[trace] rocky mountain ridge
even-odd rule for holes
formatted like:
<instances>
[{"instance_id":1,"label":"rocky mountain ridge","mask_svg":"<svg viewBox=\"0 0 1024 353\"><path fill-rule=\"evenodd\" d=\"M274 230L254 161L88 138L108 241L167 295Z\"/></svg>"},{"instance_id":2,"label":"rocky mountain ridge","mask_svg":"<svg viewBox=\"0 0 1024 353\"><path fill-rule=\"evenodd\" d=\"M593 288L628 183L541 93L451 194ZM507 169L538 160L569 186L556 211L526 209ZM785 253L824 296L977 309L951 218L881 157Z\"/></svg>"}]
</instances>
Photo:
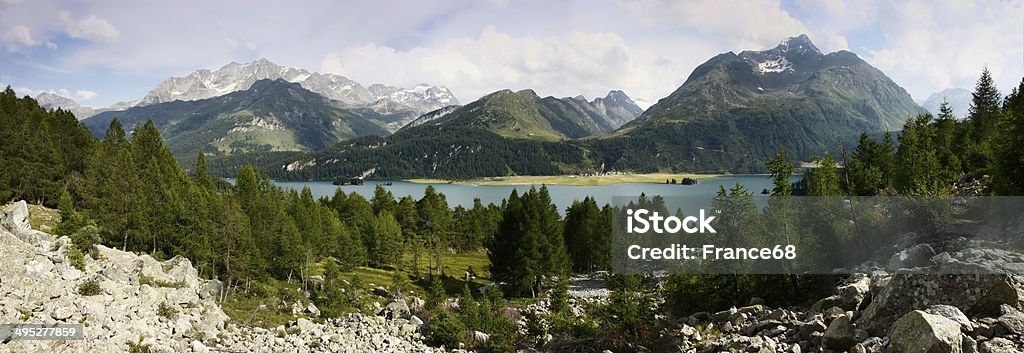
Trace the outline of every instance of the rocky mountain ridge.
<instances>
[{"instance_id":1,"label":"rocky mountain ridge","mask_svg":"<svg viewBox=\"0 0 1024 353\"><path fill-rule=\"evenodd\" d=\"M368 108L351 108L310 91L297 84L278 79L256 81L247 90L232 92L221 96L193 101L175 101L131 108L124 111L102 113L82 121L93 134L101 138L112 120L116 117L127 130L152 119L168 145L178 158L191 159L200 151L215 154L229 154L260 151L310 151L322 149L343 140L366 135L389 135L388 125L403 122L404 115L382 115Z\"/></svg>"},{"instance_id":2,"label":"rocky mountain ridge","mask_svg":"<svg viewBox=\"0 0 1024 353\"><path fill-rule=\"evenodd\" d=\"M368 87L341 75L315 72L278 65L266 59L259 59L248 63L233 62L211 71L204 69L195 71L184 77L172 77L160 83L135 105L142 106L177 100L192 101L220 96L233 92L246 90L255 82L266 79L273 80L279 79L299 84L304 88L351 107L364 107L373 109L382 114L392 114L405 111L406 119L402 125L422 114L448 105L459 104L457 99L446 87L421 84L411 88L404 88L375 84ZM393 131L402 126L397 126Z\"/></svg>"}]
</instances>

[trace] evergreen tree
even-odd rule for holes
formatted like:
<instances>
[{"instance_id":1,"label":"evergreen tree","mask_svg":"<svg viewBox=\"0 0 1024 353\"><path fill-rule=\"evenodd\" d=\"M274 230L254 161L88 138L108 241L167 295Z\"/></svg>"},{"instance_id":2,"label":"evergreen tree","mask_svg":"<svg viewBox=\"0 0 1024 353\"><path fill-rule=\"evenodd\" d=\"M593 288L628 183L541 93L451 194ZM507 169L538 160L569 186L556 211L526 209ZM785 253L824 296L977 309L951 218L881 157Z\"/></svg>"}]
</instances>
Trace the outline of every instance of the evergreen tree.
<instances>
[{"instance_id":1,"label":"evergreen tree","mask_svg":"<svg viewBox=\"0 0 1024 353\"><path fill-rule=\"evenodd\" d=\"M772 190L772 195L777 196L788 196L792 195L793 189L790 179L795 169L795 163L789 160L786 155L785 150L780 147L776 156L769 160L767 164L772 180L773 187Z\"/></svg>"},{"instance_id":2,"label":"evergreen tree","mask_svg":"<svg viewBox=\"0 0 1024 353\"><path fill-rule=\"evenodd\" d=\"M898 167L894 181L894 187L900 194L917 195L936 195L948 193L951 175L941 164L937 155L939 149L936 143L937 138L931 114L923 114L908 120L899 138L900 147L897 153L897 163Z\"/></svg>"},{"instance_id":3,"label":"evergreen tree","mask_svg":"<svg viewBox=\"0 0 1024 353\"><path fill-rule=\"evenodd\" d=\"M551 202L545 186L539 190L532 188L520 197L515 190L509 197L497 233L488 247L492 276L495 281L506 283L506 293L515 296L536 296L544 279L551 276L560 276L566 274L569 269L569 261L566 253L559 216L555 207Z\"/></svg>"},{"instance_id":4,"label":"evergreen tree","mask_svg":"<svg viewBox=\"0 0 1024 353\"><path fill-rule=\"evenodd\" d=\"M375 217L374 232L372 236L371 246L368 250L371 264L378 267L398 265L404 250L402 240L401 226L390 211L384 211Z\"/></svg>"},{"instance_id":5,"label":"evergreen tree","mask_svg":"<svg viewBox=\"0 0 1024 353\"><path fill-rule=\"evenodd\" d=\"M374 195L370 201L375 215L379 215L384 212L395 213L395 209L397 204L392 193L386 189L379 183L375 188Z\"/></svg>"},{"instance_id":6,"label":"evergreen tree","mask_svg":"<svg viewBox=\"0 0 1024 353\"><path fill-rule=\"evenodd\" d=\"M848 165L845 169L849 177L849 185L847 187L850 193L854 195L865 196L877 195L880 191L888 187L886 183L887 176L883 170L888 158L885 144L876 141L868 138L867 134L862 133L857 147Z\"/></svg>"},{"instance_id":7,"label":"evergreen tree","mask_svg":"<svg viewBox=\"0 0 1024 353\"><path fill-rule=\"evenodd\" d=\"M1014 88L1004 102L1003 113L997 125L998 128L992 153L993 166L992 170L993 178L993 188L997 195L1024 196L1024 160L1021 153L1024 149L1024 79L1019 86Z\"/></svg>"},{"instance_id":8,"label":"evergreen tree","mask_svg":"<svg viewBox=\"0 0 1024 353\"><path fill-rule=\"evenodd\" d=\"M968 137L965 141L966 158L965 163L968 170L979 174L987 172L988 158L991 154L994 133L999 120L1001 96L987 67L985 66L977 82L974 90L967 120L968 124Z\"/></svg>"},{"instance_id":9,"label":"evergreen tree","mask_svg":"<svg viewBox=\"0 0 1024 353\"><path fill-rule=\"evenodd\" d=\"M140 185L139 193L135 195L141 201L134 210L143 214L139 232L143 240L149 240L149 252L163 256L168 256L182 252L176 245L181 243L179 225L184 223L178 218L184 212L184 204L181 196L185 194L185 187L188 180L170 151L164 144L159 132L151 119L141 127L136 127L131 143L132 159L135 163L135 170L139 171Z\"/></svg>"},{"instance_id":10,"label":"evergreen tree","mask_svg":"<svg viewBox=\"0 0 1024 353\"><path fill-rule=\"evenodd\" d=\"M814 162L818 165L808 172L807 195L812 196L837 196L842 194L840 187L836 163L830 153L826 152L824 157L815 157Z\"/></svg>"},{"instance_id":11,"label":"evergreen tree","mask_svg":"<svg viewBox=\"0 0 1024 353\"><path fill-rule=\"evenodd\" d=\"M431 185L425 188L424 196L417 203L417 211L420 221L419 233L423 238L423 243L430 253L428 257L429 270L432 275L436 271L439 275L441 271L441 258L443 253L447 250L448 236L452 220L452 214L449 208L444 194L438 193Z\"/></svg>"},{"instance_id":12,"label":"evergreen tree","mask_svg":"<svg viewBox=\"0 0 1024 353\"><path fill-rule=\"evenodd\" d=\"M579 273L588 273L601 270L607 270L610 264L611 248L611 228L605 217L609 220L611 215L598 208L596 202L593 198L587 197L580 201L576 201L567 209L564 226L564 241L571 260L573 271Z\"/></svg>"},{"instance_id":13,"label":"evergreen tree","mask_svg":"<svg viewBox=\"0 0 1024 353\"><path fill-rule=\"evenodd\" d=\"M98 147L89 161L85 174L86 183L83 200L93 219L97 220L102 235L111 245L120 246L124 251L130 247L134 250L148 250L145 243L131 243L136 237L142 235L139 227L143 225L145 214L139 211L144 209L143 200L139 195L142 187L125 132L118 120L114 119L107 130L105 139Z\"/></svg>"},{"instance_id":14,"label":"evergreen tree","mask_svg":"<svg viewBox=\"0 0 1024 353\"><path fill-rule=\"evenodd\" d=\"M192 175L192 180L197 186L206 190L213 191L215 188L215 183L213 178L209 173L208 165L204 153L200 152L197 155L197 160Z\"/></svg>"}]
</instances>

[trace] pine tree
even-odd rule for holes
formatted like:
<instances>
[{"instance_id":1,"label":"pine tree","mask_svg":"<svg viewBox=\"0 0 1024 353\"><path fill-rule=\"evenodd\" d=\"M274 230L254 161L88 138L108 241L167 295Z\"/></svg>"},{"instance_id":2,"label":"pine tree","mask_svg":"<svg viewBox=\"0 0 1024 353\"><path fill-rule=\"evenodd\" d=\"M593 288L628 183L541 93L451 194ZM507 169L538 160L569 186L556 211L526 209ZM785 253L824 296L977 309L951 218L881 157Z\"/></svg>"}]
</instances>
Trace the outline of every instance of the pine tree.
<instances>
[{"instance_id":1,"label":"pine tree","mask_svg":"<svg viewBox=\"0 0 1024 353\"><path fill-rule=\"evenodd\" d=\"M836 163L831 154L827 151L823 157L815 157L814 162L818 165L808 173L810 177L807 186L807 195L812 196L837 196L842 194L840 187Z\"/></svg>"},{"instance_id":2,"label":"pine tree","mask_svg":"<svg viewBox=\"0 0 1024 353\"><path fill-rule=\"evenodd\" d=\"M369 251L370 260L371 264L379 267L388 266L397 266L404 252L401 227L396 219L390 212L385 210L375 218L373 238L371 244L372 246Z\"/></svg>"},{"instance_id":3,"label":"pine tree","mask_svg":"<svg viewBox=\"0 0 1024 353\"><path fill-rule=\"evenodd\" d=\"M375 215L379 215L383 212L395 213L395 208L397 204L392 193L386 189L379 183L375 188L374 195L370 201Z\"/></svg>"},{"instance_id":4,"label":"pine tree","mask_svg":"<svg viewBox=\"0 0 1024 353\"><path fill-rule=\"evenodd\" d=\"M210 191L214 191L215 185L213 177L210 174L204 152L199 152L197 155L197 160L192 175L192 179L195 184L201 188Z\"/></svg>"},{"instance_id":5,"label":"pine tree","mask_svg":"<svg viewBox=\"0 0 1024 353\"><path fill-rule=\"evenodd\" d=\"M142 223L140 230L143 240L148 240L150 253L169 256L181 251L175 247L181 243L181 239L177 239L180 232L178 225L182 223L178 216L183 213L184 205L181 196L185 194L185 186L188 180L170 151L164 144L159 132L151 119L142 126L135 129L131 143L132 158L139 173L141 187L136 197L142 201L134 211L141 213Z\"/></svg>"},{"instance_id":6,"label":"pine tree","mask_svg":"<svg viewBox=\"0 0 1024 353\"><path fill-rule=\"evenodd\" d=\"M988 159L994 146L992 141L999 118L1001 96L987 67L985 67L975 86L967 120L969 129L966 151L965 164L970 171L981 174L987 172Z\"/></svg>"},{"instance_id":7,"label":"pine tree","mask_svg":"<svg viewBox=\"0 0 1024 353\"><path fill-rule=\"evenodd\" d=\"M117 119L113 119L106 133L106 138L96 149L86 169L86 188L83 200L93 219L96 219L104 237L112 244L120 245L124 251L130 247L135 250L144 249L146 244L131 243L140 232L139 227L144 224L143 220L144 214L138 211L144 207L142 199L138 196L142 187L124 130Z\"/></svg>"},{"instance_id":8,"label":"pine tree","mask_svg":"<svg viewBox=\"0 0 1024 353\"><path fill-rule=\"evenodd\" d=\"M429 267L429 271L432 275L436 271L439 275L441 271L441 258L446 249L448 243L448 234L452 220L452 214L449 208L444 194L438 193L431 185L425 188L424 196L417 203L417 210L420 221L419 234L423 236L425 246L430 252L428 259Z\"/></svg>"},{"instance_id":9,"label":"pine tree","mask_svg":"<svg viewBox=\"0 0 1024 353\"><path fill-rule=\"evenodd\" d=\"M996 125L1000 108L1001 96L987 67L985 67L976 84L969 110L969 119L974 126L976 135L979 141L992 134Z\"/></svg>"},{"instance_id":10,"label":"pine tree","mask_svg":"<svg viewBox=\"0 0 1024 353\"><path fill-rule=\"evenodd\" d=\"M952 173L946 172L941 164L937 155L939 149L936 143L937 138L932 116L928 114L923 114L908 120L899 138L900 147L897 153L897 163L898 167L894 181L894 187L900 194L915 195L937 195L948 193Z\"/></svg>"},{"instance_id":11,"label":"pine tree","mask_svg":"<svg viewBox=\"0 0 1024 353\"><path fill-rule=\"evenodd\" d=\"M607 270L610 262L610 225L606 224L605 217L611 216L598 208L593 198L587 197L580 201L576 201L567 209L564 226L564 242L571 260L573 271L579 273L588 273L600 270Z\"/></svg>"},{"instance_id":12,"label":"pine tree","mask_svg":"<svg viewBox=\"0 0 1024 353\"><path fill-rule=\"evenodd\" d=\"M772 191L772 195L777 196L788 196L792 195L792 184L790 180L796 165L786 157L785 150L779 146L778 154L767 162L771 177L773 186Z\"/></svg>"},{"instance_id":13,"label":"pine tree","mask_svg":"<svg viewBox=\"0 0 1024 353\"><path fill-rule=\"evenodd\" d=\"M993 189L997 195L1020 196L1024 195L1024 159L1021 154L1024 149L1024 79L1019 86L1013 89L1004 102L1003 113L997 125L998 129L995 139L994 148L992 152L993 168Z\"/></svg>"},{"instance_id":14,"label":"pine tree","mask_svg":"<svg viewBox=\"0 0 1024 353\"><path fill-rule=\"evenodd\" d=\"M561 276L568 272L570 265L565 248L559 215L545 187L538 190L533 187L520 197L514 190L508 199L502 219L495 237L488 247L492 276L496 281L506 283L506 293L514 296L537 295L544 279L551 276Z\"/></svg>"}]
</instances>

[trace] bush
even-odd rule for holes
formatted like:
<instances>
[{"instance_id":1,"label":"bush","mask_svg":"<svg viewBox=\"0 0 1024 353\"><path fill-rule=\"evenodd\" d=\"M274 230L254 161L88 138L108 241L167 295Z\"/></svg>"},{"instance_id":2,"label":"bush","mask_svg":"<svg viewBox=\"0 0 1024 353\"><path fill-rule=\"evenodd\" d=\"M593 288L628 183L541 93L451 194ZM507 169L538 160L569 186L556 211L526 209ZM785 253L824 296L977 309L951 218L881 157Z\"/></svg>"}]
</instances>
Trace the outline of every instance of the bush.
<instances>
[{"instance_id":1,"label":"bush","mask_svg":"<svg viewBox=\"0 0 1024 353\"><path fill-rule=\"evenodd\" d=\"M99 229L95 225L90 222L90 223L72 233L69 237L74 245L84 252L89 252L94 248L92 247L100 242Z\"/></svg>"},{"instance_id":2,"label":"bush","mask_svg":"<svg viewBox=\"0 0 1024 353\"><path fill-rule=\"evenodd\" d=\"M69 247L67 254L67 258L70 265L76 268L81 271L85 271L85 258L83 252L76 246L72 244Z\"/></svg>"},{"instance_id":3,"label":"bush","mask_svg":"<svg viewBox=\"0 0 1024 353\"><path fill-rule=\"evenodd\" d=\"M466 337L466 327L457 316L446 313L442 313L430 324L427 330L427 337L433 345L449 347L458 347L459 343L463 342Z\"/></svg>"},{"instance_id":4,"label":"bush","mask_svg":"<svg viewBox=\"0 0 1024 353\"><path fill-rule=\"evenodd\" d=\"M145 284L153 287L172 288L176 289L184 287L184 283L180 282L168 281L160 280L140 273L139 278L139 285Z\"/></svg>"},{"instance_id":5,"label":"bush","mask_svg":"<svg viewBox=\"0 0 1024 353\"><path fill-rule=\"evenodd\" d=\"M600 327L592 321L582 318L575 317L570 313L565 314L554 314L549 316L550 326L551 324L550 332L553 334L560 334L569 336L578 339L587 339L596 338L600 333Z\"/></svg>"},{"instance_id":6,"label":"bush","mask_svg":"<svg viewBox=\"0 0 1024 353\"><path fill-rule=\"evenodd\" d=\"M98 295L102 292L97 279L91 279L93 280L88 280L80 284L78 290L81 295L89 296Z\"/></svg>"},{"instance_id":7,"label":"bush","mask_svg":"<svg viewBox=\"0 0 1024 353\"><path fill-rule=\"evenodd\" d=\"M150 345L142 343L142 338L140 335L138 342L134 342L130 341L127 342L129 348L128 353L151 353Z\"/></svg>"},{"instance_id":8,"label":"bush","mask_svg":"<svg viewBox=\"0 0 1024 353\"><path fill-rule=\"evenodd\" d=\"M162 317L166 318L172 321L177 314L178 314L178 310L165 302L161 302L158 307L157 314Z\"/></svg>"}]
</instances>

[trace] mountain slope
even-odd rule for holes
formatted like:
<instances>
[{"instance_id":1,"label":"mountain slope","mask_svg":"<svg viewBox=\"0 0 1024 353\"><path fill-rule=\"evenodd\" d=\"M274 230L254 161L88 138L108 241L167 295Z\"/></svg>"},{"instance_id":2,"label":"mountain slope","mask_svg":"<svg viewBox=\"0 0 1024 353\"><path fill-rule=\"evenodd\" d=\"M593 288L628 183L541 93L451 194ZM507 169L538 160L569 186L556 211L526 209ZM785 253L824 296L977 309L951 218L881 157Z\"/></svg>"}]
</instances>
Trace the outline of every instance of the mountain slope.
<instances>
[{"instance_id":1,"label":"mountain slope","mask_svg":"<svg viewBox=\"0 0 1024 353\"><path fill-rule=\"evenodd\" d=\"M279 79L300 84L303 88L355 108L371 108L380 115L392 118L386 126L390 131L394 131L424 113L449 105L458 104L458 99L445 87L422 84L408 89L375 84L367 88L355 81L339 75L319 73L277 65L265 59L260 59L249 63L230 63L216 70L197 70L186 76L169 78L158 85L135 105L142 106L179 100L187 101L211 98L247 89L257 81L265 79L275 80Z\"/></svg>"},{"instance_id":2,"label":"mountain slope","mask_svg":"<svg viewBox=\"0 0 1024 353\"><path fill-rule=\"evenodd\" d=\"M192 158L197 151L219 154L227 154L260 151L305 151L322 149L342 140L364 135L386 135L385 123L379 114L367 108L354 109L283 80L258 80L247 89L212 98L192 101L175 101L136 107L123 111L101 113L82 122L96 135L101 137L111 120L116 117L129 129L152 118L171 149L180 158Z\"/></svg>"},{"instance_id":3,"label":"mountain slope","mask_svg":"<svg viewBox=\"0 0 1024 353\"><path fill-rule=\"evenodd\" d=\"M837 149L863 132L875 132L899 129L907 118L922 112L907 92L879 71L850 52L842 51L823 55L804 34L783 40L777 47L763 51L728 52L716 56L696 68L680 88L645 111L643 115L606 138L594 142L590 147L604 158L605 164L611 168L650 171L654 170L755 172L764 170L764 162L781 147L798 160L807 160L813 155Z\"/></svg>"},{"instance_id":4,"label":"mountain slope","mask_svg":"<svg viewBox=\"0 0 1024 353\"><path fill-rule=\"evenodd\" d=\"M606 134L639 115L640 110L622 91L612 91L607 97L589 102L582 97L572 98L539 97L533 90L517 91L503 90L488 95L435 119L417 122L420 126L446 126L450 125L467 126L486 130L507 138L550 140L572 139Z\"/></svg>"},{"instance_id":5,"label":"mountain slope","mask_svg":"<svg viewBox=\"0 0 1024 353\"><path fill-rule=\"evenodd\" d=\"M53 93L47 92L41 92L34 98L40 106L47 109L63 109L71 112L80 120L90 117L94 115L109 110L107 109L94 109L90 107L80 105L76 100Z\"/></svg>"},{"instance_id":6,"label":"mountain slope","mask_svg":"<svg viewBox=\"0 0 1024 353\"><path fill-rule=\"evenodd\" d=\"M531 89L515 92L503 89L464 106L450 106L427 113L392 135L385 137L365 137L343 142L323 151L304 155L285 153L257 155L252 154L211 160L211 168L224 175L234 174L243 163L255 163L274 178L289 179L345 179L357 176L381 178L433 177L451 179L463 179L481 176L538 175L591 172L594 163L581 143L572 139L602 135L639 115L641 110L622 91L613 91L607 96L589 102L580 97L570 98L538 97Z\"/></svg>"}]
</instances>

